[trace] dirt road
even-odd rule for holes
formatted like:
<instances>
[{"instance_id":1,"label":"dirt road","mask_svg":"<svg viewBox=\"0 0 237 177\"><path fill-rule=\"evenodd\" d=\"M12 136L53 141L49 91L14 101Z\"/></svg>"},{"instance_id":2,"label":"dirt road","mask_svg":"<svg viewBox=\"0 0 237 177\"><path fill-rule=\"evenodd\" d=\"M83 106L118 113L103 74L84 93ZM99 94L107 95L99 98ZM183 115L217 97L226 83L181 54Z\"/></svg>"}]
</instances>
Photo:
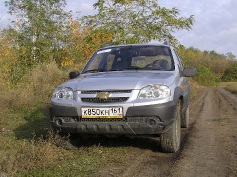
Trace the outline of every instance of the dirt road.
<instances>
[{"instance_id":1,"label":"dirt road","mask_svg":"<svg viewBox=\"0 0 237 177\"><path fill-rule=\"evenodd\" d=\"M209 89L203 91L194 98L193 98L190 111L191 127L187 129L182 130L182 146L180 151L175 154L168 154L162 153L156 143L160 139L143 139L139 138L131 140L131 143L141 144L136 146L129 152L126 160L123 164L113 167L105 168L98 173L99 176L115 176L126 177L137 176L142 177L147 176L151 177L156 176L199 177L237 177L237 96L230 93L222 89Z\"/></svg>"}]
</instances>

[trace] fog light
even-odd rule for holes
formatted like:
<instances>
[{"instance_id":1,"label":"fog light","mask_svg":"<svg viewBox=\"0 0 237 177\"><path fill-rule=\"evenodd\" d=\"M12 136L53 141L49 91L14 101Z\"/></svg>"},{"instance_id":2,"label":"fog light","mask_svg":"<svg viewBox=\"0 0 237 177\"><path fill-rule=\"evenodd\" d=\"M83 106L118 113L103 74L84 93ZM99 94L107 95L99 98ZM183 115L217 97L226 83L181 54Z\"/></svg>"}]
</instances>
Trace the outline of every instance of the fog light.
<instances>
[{"instance_id":1,"label":"fog light","mask_svg":"<svg viewBox=\"0 0 237 177\"><path fill-rule=\"evenodd\" d=\"M151 126L156 125L156 121L154 119L150 119L149 123Z\"/></svg>"},{"instance_id":2,"label":"fog light","mask_svg":"<svg viewBox=\"0 0 237 177\"><path fill-rule=\"evenodd\" d=\"M64 121L67 122L71 122L71 117L64 117Z\"/></svg>"},{"instance_id":3,"label":"fog light","mask_svg":"<svg viewBox=\"0 0 237 177\"><path fill-rule=\"evenodd\" d=\"M62 126L63 122L62 119L58 119L57 118L56 123L58 126Z\"/></svg>"}]
</instances>

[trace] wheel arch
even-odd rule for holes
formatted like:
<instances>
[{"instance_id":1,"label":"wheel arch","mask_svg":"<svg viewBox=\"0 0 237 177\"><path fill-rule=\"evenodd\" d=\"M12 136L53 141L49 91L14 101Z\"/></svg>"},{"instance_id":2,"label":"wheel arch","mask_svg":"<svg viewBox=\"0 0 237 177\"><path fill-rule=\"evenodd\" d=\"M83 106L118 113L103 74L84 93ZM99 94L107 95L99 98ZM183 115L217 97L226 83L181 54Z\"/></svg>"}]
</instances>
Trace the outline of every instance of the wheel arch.
<instances>
[{"instance_id":1,"label":"wheel arch","mask_svg":"<svg viewBox=\"0 0 237 177\"><path fill-rule=\"evenodd\" d=\"M174 100L177 104L180 100L180 112L181 116L184 111L184 107L183 106L184 102L184 98L182 89L180 87L176 87L174 93Z\"/></svg>"}]
</instances>

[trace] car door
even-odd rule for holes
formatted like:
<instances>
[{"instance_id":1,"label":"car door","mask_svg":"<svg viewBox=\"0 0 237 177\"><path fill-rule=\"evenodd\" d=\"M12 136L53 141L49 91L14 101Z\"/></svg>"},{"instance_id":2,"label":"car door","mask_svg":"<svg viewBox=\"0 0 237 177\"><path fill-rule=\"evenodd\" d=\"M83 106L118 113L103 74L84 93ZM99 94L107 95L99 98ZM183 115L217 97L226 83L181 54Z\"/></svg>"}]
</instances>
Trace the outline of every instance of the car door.
<instances>
[{"instance_id":1,"label":"car door","mask_svg":"<svg viewBox=\"0 0 237 177\"><path fill-rule=\"evenodd\" d=\"M183 63L179 55L178 56L178 52L175 50L174 50L176 57L177 57L180 76L180 87L183 93L183 108L185 111L189 103L190 97L190 86L188 80L189 79L182 74L184 73L182 73L184 68Z\"/></svg>"}]
</instances>

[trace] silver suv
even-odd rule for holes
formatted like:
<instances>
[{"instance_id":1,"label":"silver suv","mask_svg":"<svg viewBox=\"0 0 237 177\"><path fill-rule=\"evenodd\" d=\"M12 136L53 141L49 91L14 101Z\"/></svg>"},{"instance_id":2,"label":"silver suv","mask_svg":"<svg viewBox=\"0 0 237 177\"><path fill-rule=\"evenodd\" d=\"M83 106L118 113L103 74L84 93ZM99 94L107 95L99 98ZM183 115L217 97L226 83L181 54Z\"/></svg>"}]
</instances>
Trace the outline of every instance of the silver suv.
<instances>
[{"instance_id":1,"label":"silver suv","mask_svg":"<svg viewBox=\"0 0 237 177\"><path fill-rule=\"evenodd\" d=\"M138 45L128 45L108 46L98 49L85 66L81 73L74 71L69 74L71 80L64 83L57 87L52 96L50 108L50 121L54 129L64 133L86 135L84 134L97 135L146 135L155 136L160 135L160 139L161 147L164 152L175 152L179 150L180 144L181 128L187 128L189 123L189 111L190 89L187 77L194 76L198 73L195 67L184 67L181 60L176 51L172 46L160 44L142 44Z\"/></svg>"}]
</instances>

